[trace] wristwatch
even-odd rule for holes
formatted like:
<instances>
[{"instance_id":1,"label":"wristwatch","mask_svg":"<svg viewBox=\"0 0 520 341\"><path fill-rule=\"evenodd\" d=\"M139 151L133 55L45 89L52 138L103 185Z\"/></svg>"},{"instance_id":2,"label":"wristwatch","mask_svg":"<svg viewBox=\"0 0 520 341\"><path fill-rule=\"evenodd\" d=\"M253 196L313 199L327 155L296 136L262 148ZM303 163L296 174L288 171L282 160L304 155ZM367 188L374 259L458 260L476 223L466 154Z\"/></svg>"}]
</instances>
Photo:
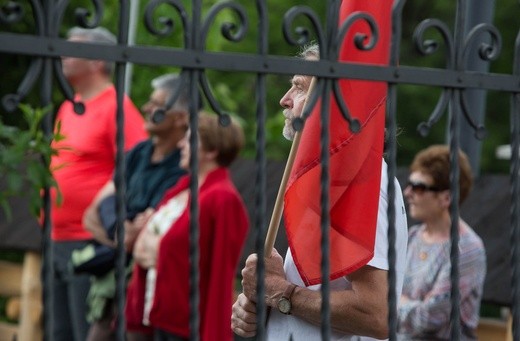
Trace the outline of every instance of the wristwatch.
<instances>
[{"instance_id":1,"label":"wristwatch","mask_svg":"<svg viewBox=\"0 0 520 341\"><path fill-rule=\"evenodd\" d=\"M291 313L292 304L291 303L291 297L294 291L297 286L295 284L291 283L286 287L286 288L283 293L277 304L278 310L282 313L288 315Z\"/></svg>"}]
</instances>

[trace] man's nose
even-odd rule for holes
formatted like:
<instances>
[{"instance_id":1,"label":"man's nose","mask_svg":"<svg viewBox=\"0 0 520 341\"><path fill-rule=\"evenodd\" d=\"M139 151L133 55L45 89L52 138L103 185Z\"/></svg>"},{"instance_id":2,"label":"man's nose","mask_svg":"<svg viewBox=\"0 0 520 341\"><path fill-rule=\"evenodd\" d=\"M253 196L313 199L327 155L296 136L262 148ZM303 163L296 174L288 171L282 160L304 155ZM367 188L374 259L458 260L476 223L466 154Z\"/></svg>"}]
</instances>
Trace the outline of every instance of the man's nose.
<instances>
[{"instance_id":1,"label":"man's nose","mask_svg":"<svg viewBox=\"0 0 520 341\"><path fill-rule=\"evenodd\" d=\"M286 109L292 109L293 103L293 102L289 94L289 92L287 92L280 100L280 102L279 102L282 107Z\"/></svg>"}]
</instances>

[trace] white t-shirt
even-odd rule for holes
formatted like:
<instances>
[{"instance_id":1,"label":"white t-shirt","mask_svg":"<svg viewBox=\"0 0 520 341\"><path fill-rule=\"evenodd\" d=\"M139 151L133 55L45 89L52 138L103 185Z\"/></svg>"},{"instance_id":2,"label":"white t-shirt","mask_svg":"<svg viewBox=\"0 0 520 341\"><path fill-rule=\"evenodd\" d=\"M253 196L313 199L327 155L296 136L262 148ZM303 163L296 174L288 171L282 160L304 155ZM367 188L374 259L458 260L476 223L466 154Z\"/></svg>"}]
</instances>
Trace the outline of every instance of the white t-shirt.
<instances>
[{"instance_id":1,"label":"white t-shirt","mask_svg":"<svg viewBox=\"0 0 520 341\"><path fill-rule=\"evenodd\" d=\"M267 328L267 340L289 340L291 335L293 341L309 341L321 339L320 327L309 323L294 316L281 314L277 309L272 309L270 313ZM379 269L388 270L389 266L387 254L388 250L388 219L387 215L388 199L387 190L388 182L386 162L382 161L381 192L379 201L376 238L374 252L374 256L367 264ZM405 208L401 188L398 182L395 178L395 196L396 258L395 270L396 274L396 299L400 297L402 288L405 268L407 241L407 222ZM288 280L299 286L305 286L294 263L291 250L288 249L285 260L284 269ZM338 291L351 289L351 284L345 276L329 282L331 291ZM372 338L339 333L332 331L330 340L376 340ZM321 284L306 287L311 290L320 290Z\"/></svg>"}]
</instances>

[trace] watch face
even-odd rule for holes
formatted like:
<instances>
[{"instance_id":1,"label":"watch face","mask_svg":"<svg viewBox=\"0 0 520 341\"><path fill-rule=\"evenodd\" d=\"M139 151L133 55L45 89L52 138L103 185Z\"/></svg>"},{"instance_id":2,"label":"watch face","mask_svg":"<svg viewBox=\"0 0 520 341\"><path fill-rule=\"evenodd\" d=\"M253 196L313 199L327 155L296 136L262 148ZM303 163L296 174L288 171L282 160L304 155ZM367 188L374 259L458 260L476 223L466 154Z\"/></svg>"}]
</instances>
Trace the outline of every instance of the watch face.
<instances>
[{"instance_id":1,"label":"watch face","mask_svg":"<svg viewBox=\"0 0 520 341\"><path fill-rule=\"evenodd\" d=\"M278 308L280 312L284 314L288 314L290 312L291 308L291 302L286 298L281 298L278 303Z\"/></svg>"}]
</instances>

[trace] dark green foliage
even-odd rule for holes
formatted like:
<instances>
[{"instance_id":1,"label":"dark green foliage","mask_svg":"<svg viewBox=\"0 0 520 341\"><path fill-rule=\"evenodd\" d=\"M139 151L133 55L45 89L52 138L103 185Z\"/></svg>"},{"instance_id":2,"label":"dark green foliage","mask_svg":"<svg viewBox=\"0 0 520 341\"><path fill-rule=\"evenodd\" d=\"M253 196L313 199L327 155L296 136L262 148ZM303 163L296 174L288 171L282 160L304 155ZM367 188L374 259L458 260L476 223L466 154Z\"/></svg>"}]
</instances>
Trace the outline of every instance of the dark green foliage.
<instances>
[{"instance_id":1,"label":"dark green foliage","mask_svg":"<svg viewBox=\"0 0 520 341\"><path fill-rule=\"evenodd\" d=\"M29 187L28 195L31 213L37 216L40 212L42 205L41 190L45 188L58 187L49 169L50 160L51 156L59 152L50 145L51 140L59 141L64 138L60 133L60 127L58 123L57 133L46 136L39 127L48 109L34 109L27 105L21 105L20 108L23 114L24 122L27 128L5 125L0 119L0 172L5 178L4 187L0 191L0 205L9 220L10 216L9 197L18 196Z\"/></svg>"}]
</instances>

